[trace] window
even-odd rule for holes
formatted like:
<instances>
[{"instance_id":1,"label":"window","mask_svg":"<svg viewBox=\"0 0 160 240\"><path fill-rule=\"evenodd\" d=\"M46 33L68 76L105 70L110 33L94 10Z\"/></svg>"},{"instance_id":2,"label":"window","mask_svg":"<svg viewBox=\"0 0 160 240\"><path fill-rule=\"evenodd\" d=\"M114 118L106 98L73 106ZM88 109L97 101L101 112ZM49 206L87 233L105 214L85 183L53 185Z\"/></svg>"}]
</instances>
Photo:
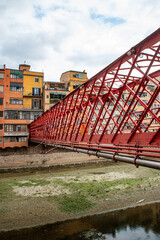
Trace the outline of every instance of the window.
<instances>
[{"instance_id":1,"label":"window","mask_svg":"<svg viewBox=\"0 0 160 240\"><path fill-rule=\"evenodd\" d=\"M39 99L32 99L32 109L41 109L41 100Z\"/></svg>"},{"instance_id":2,"label":"window","mask_svg":"<svg viewBox=\"0 0 160 240\"><path fill-rule=\"evenodd\" d=\"M75 73L73 75L74 78L84 79L84 75L83 74Z\"/></svg>"},{"instance_id":3,"label":"window","mask_svg":"<svg viewBox=\"0 0 160 240\"><path fill-rule=\"evenodd\" d=\"M13 128L14 125L5 125L4 127L4 131L7 132L14 131Z\"/></svg>"},{"instance_id":4,"label":"window","mask_svg":"<svg viewBox=\"0 0 160 240\"><path fill-rule=\"evenodd\" d=\"M10 99L10 104L23 104L23 100L21 99Z\"/></svg>"},{"instance_id":5,"label":"window","mask_svg":"<svg viewBox=\"0 0 160 240\"><path fill-rule=\"evenodd\" d=\"M25 125L10 124L12 125L6 124L4 127L4 131L6 132L10 132L14 131L19 132L17 131L23 132L21 131L25 132L27 130L27 126Z\"/></svg>"},{"instance_id":6,"label":"window","mask_svg":"<svg viewBox=\"0 0 160 240\"><path fill-rule=\"evenodd\" d=\"M3 105L3 98L0 98L0 105Z\"/></svg>"},{"instance_id":7,"label":"window","mask_svg":"<svg viewBox=\"0 0 160 240\"><path fill-rule=\"evenodd\" d=\"M141 92L143 93L140 92L136 95L140 96L141 94L141 97L146 97L147 96L147 92Z\"/></svg>"},{"instance_id":8,"label":"window","mask_svg":"<svg viewBox=\"0 0 160 240\"><path fill-rule=\"evenodd\" d=\"M3 124L0 124L0 131L3 130Z\"/></svg>"},{"instance_id":9,"label":"window","mask_svg":"<svg viewBox=\"0 0 160 240\"><path fill-rule=\"evenodd\" d=\"M3 111L0 111L0 117L3 117Z\"/></svg>"},{"instance_id":10,"label":"window","mask_svg":"<svg viewBox=\"0 0 160 240\"><path fill-rule=\"evenodd\" d=\"M6 110L8 111L5 111L5 119L30 119L30 112L15 111L14 109L14 111L10 110Z\"/></svg>"},{"instance_id":11,"label":"window","mask_svg":"<svg viewBox=\"0 0 160 240\"><path fill-rule=\"evenodd\" d=\"M10 91L23 91L23 83L21 83L11 82L10 85Z\"/></svg>"},{"instance_id":12,"label":"window","mask_svg":"<svg viewBox=\"0 0 160 240\"><path fill-rule=\"evenodd\" d=\"M23 79L23 71L15 70L10 70L10 77L14 79Z\"/></svg>"},{"instance_id":13,"label":"window","mask_svg":"<svg viewBox=\"0 0 160 240\"><path fill-rule=\"evenodd\" d=\"M19 137L18 141L21 142L27 142L27 137Z\"/></svg>"},{"instance_id":14,"label":"window","mask_svg":"<svg viewBox=\"0 0 160 240\"><path fill-rule=\"evenodd\" d=\"M4 137L4 142L17 142L18 137Z\"/></svg>"},{"instance_id":15,"label":"window","mask_svg":"<svg viewBox=\"0 0 160 240\"><path fill-rule=\"evenodd\" d=\"M27 141L27 137L4 137L4 142L26 142Z\"/></svg>"},{"instance_id":16,"label":"window","mask_svg":"<svg viewBox=\"0 0 160 240\"><path fill-rule=\"evenodd\" d=\"M46 98L49 98L49 95L46 95Z\"/></svg>"},{"instance_id":17,"label":"window","mask_svg":"<svg viewBox=\"0 0 160 240\"><path fill-rule=\"evenodd\" d=\"M155 89L155 86L153 85L147 85L147 87L152 93Z\"/></svg>"},{"instance_id":18,"label":"window","mask_svg":"<svg viewBox=\"0 0 160 240\"><path fill-rule=\"evenodd\" d=\"M39 83L39 78L35 78L34 81L35 82Z\"/></svg>"},{"instance_id":19,"label":"window","mask_svg":"<svg viewBox=\"0 0 160 240\"><path fill-rule=\"evenodd\" d=\"M8 111L6 112L5 110L5 119L20 119L19 116L19 112L15 111L14 112L12 111Z\"/></svg>"},{"instance_id":20,"label":"window","mask_svg":"<svg viewBox=\"0 0 160 240\"><path fill-rule=\"evenodd\" d=\"M147 96L147 92L143 92L142 95L142 97L146 97Z\"/></svg>"},{"instance_id":21,"label":"window","mask_svg":"<svg viewBox=\"0 0 160 240\"><path fill-rule=\"evenodd\" d=\"M41 89L39 88L32 88L32 95L35 96L40 96L41 94Z\"/></svg>"},{"instance_id":22,"label":"window","mask_svg":"<svg viewBox=\"0 0 160 240\"><path fill-rule=\"evenodd\" d=\"M54 91L55 85L56 84L50 84L50 89L53 89Z\"/></svg>"},{"instance_id":23,"label":"window","mask_svg":"<svg viewBox=\"0 0 160 240\"><path fill-rule=\"evenodd\" d=\"M10 142L18 142L18 137L10 137Z\"/></svg>"},{"instance_id":24,"label":"window","mask_svg":"<svg viewBox=\"0 0 160 240\"><path fill-rule=\"evenodd\" d=\"M22 112L22 118L19 119L30 119L30 113L28 112Z\"/></svg>"},{"instance_id":25,"label":"window","mask_svg":"<svg viewBox=\"0 0 160 240\"><path fill-rule=\"evenodd\" d=\"M4 73L0 73L0 79L4 79Z\"/></svg>"},{"instance_id":26,"label":"window","mask_svg":"<svg viewBox=\"0 0 160 240\"><path fill-rule=\"evenodd\" d=\"M15 125L16 131L21 131L21 125Z\"/></svg>"},{"instance_id":27,"label":"window","mask_svg":"<svg viewBox=\"0 0 160 240\"><path fill-rule=\"evenodd\" d=\"M4 90L4 86L2 85L0 85L0 92L3 92Z\"/></svg>"},{"instance_id":28,"label":"window","mask_svg":"<svg viewBox=\"0 0 160 240\"><path fill-rule=\"evenodd\" d=\"M2 137L0 137L0 143L2 143Z\"/></svg>"},{"instance_id":29,"label":"window","mask_svg":"<svg viewBox=\"0 0 160 240\"><path fill-rule=\"evenodd\" d=\"M142 113L141 112L137 112L136 114L139 118L140 117Z\"/></svg>"},{"instance_id":30,"label":"window","mask_svg":"<svg viewBox=\"0 0 160 240\"><path fill-rule=\"evenodd\" d=\"M25 131L23 132L27 131L27 125L21 125L21 130L19 131Z\"/></svg>"},{"instance_id":31,"label":"window","mask_svg":"<svg viewBox=\"0 0 160 240\"><path fill-rule=\"evenodd\" d=\"M79 84L74 84L73 87L73 89L75 89L81 85Z\"/></svg>"},{"instance_id":32,"label":"window","mask_svg":"<svg viewBox=\"0 0 160 240\"><path fill-rule=\"evenodd\" d=\"M10 142L10 137L4 137L4 142Z\"/></svg>"},{"instance_id":33,"label":"window","mask_svg":"<svg viewBox=\"0 0 160 240\"><path fill-rule=\"evenodd\" d=\"M50 103L54 103L60 100L66 96L66 93L61 92L61 93L56 92L51 94L50 95Z\"/></svg>"},{"instance_id":34,"label":"window","mask_svg":"<svg viewBox=\"0 0 160 240\"><path fill-rule=\"evenodd\" d=\"M18 78L18 76L14 74L10 74L10 78L14 78L14 79Z\"/></svg>"}]
</instances>

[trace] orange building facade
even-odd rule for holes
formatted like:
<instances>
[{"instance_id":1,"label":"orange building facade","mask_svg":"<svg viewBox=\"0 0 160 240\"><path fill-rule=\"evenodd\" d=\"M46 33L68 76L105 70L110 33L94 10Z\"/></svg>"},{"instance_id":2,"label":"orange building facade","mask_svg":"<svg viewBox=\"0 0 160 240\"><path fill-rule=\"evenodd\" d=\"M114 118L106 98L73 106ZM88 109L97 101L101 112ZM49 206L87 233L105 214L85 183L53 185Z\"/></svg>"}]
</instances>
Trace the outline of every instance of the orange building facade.
<instances>
[{"instance_id":1,"label":"orange building facade","mask_svg":"<svg viewBox=\"0 0 160 240\"><path fill-rule=\"evenodd\" d=\"M8 69L4 66L0 66L0 148L4 148L11 147L11 148L18 147L28 147L28 138L29 134L28 130L28 126L32 120L34 120L37 115L37 110L31 109L24 109L24 96L23 92L24 86L24 70L20 64L19 70L12 69ZM41 109L39 109L38 114L42 114L43 110L41 105Z\"/></svg>"},{"instance_id":2,"label":"orange building facade","mask_svg":"<svg viewBox=\"0 0 160 240\"><path fill-rule=\"evenodd\" d=\"M3 142L4 130L4 103L3 105L4 101L4 85L5 69L5 65L2 69L2 67L0 67L0 148L4 147L3 146Z\"/></svg>"}]
</instances>

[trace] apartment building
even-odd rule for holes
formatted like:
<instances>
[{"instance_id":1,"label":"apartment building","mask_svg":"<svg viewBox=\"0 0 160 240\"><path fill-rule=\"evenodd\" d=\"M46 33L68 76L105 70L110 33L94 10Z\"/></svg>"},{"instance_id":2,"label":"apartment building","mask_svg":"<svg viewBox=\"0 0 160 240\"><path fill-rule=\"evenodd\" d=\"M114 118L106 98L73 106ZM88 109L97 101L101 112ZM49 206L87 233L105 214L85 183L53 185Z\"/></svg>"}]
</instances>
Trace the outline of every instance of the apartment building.
<instances>
[{"instance_id":1,"label":"apartment building","mask_svg":"<svg viewBox=\"0 0 160 240\"><path fill-rule=\"evenodd\" d=\"M44 107L44 111L46 111L51 107L56 104L56 103L70 93L69 92L68 88L66 88L65 83L59 82L45 82L43 87L43 91Z\"/></svg>"},{"instance_id":2,"label":"apartment building","mask_svg":"<svg viewBox=\"0 0 160 240\"><path fill-rule=\"evenodd\" d=\"M87 79L87 74L85 71L81 72L77 71L71 71L71 70L61 74L60 81L60 82L44 82L43 93L44 111L48 110L51 107L56 104L56 103L67 95L74 90L80 85L84 83Z\"/></svg>"},{"instance_id":3,"label":"apartment building","mask_svg":"<svg viewBox=\"0 0 160 240\"><path fill-rule=\"evenodd\" d=\"M0 66L0 148L4 147L3 146L3 142L4 130L4 103L3 105L4 101L4 82L5 70L4 72L5 66Z\"/></svg>"},{"instance_id":4,"label":"apartment building","mask_svg":"<svg viewBox=\"0 0 160 240\"><path fill-rule=\"evenodd\" d=\"M87 80L87 72L86 74L85 69L83 72L77 71L73 71L72 70L62 73L61 77L60 78L60 82L64 82L66 86L69 90L71 93L74 90L80 85L86 82Z\"/></svg>"},{"instance_id":5,"label":"apartment building","mask_svg":"<svg viewBox=\"0 0 160 240\"><path fill-rule=\"evenodd\" d=\"M22 64L20 66L19 64L19 69L23 71L23 109L26 113L27 116L26 117L31 120L31 121L35 119L43 113L43 85L44 73L40 72L31 71L30 69L30 65Z\"/></svg>"},{"instance_id":6,"label":"apartment building","mask_svg":"<svg viewBox=\"0 0 160 240\"><path fill-rule=\"evenodd\" d=\"M42 107L42 95L43 73L29 72L30 66L24 64L19 66L19 69L8 69L4 66L0 66L0 117L0 147L3 148L12 147L10 148L17 147L28 146L28 124L43 112ZM33 99L41 99L41 104L38 109L34 109L34 105L31 105ZM40 85L40 89L37 96L33 95L33 90L29 90L35 88L39 88ZM24 90L32 92L27 99ZM40 78L40 84L36 85L34 81L38 81L34 78ZM27 87L29 82L30 88Z\"/></svg>"}]
</instances>

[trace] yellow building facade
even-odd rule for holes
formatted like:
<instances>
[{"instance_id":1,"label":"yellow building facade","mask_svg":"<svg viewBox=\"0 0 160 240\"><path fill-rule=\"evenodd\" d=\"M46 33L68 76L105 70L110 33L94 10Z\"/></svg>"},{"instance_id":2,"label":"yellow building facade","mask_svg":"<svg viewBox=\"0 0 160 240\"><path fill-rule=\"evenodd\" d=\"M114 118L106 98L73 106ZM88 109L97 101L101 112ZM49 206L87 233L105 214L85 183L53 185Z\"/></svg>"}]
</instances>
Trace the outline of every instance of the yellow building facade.
<instances>
[{"instance_id":1,"label":"yellow building facade","mask_svg":"<svg viewBox=\"0 0 160 240\"><path fill-rule=\"evenodd\" d=\"M29 112L30 118L30 119L34 120L35 119L43 113L43 93L42 95L43 89L43 84L44 74L45 73L41 72L30 71L30 65L22 64L20 65L19 66L19 70L22 70L23 72L23 109L24 109Z\"/></svg>"},{"instance_id":2,"label":"yellow building facade","mask_svg":"<svg viewBox=\"0 0 160 240\"><path fill-rule=\"evenodd\" d=\"M42 89L43 85L44 73L40 72L29 71L30 67L29 65L20 65L20 68L18 69L22 70L23 68L23 108L26 109L36 109L34 110L42 109ZM26 67L27 66L29 67Z\"/></svg>"},{"instance_id":3,"label":"yellow building facade","mask_svg":"<svg viewBox=\"0 0 160 240\"><path fill-rule=\"evenodd\" d=\"M66 86L69 90L71 92L76 89L79 85L81 85L87 81L87 72L86 74L85 69L83 72L70 70L71 71L69 71L62 73L60 80L60 82L64 82L66 85Z\"/></svg>"}]
</instances>

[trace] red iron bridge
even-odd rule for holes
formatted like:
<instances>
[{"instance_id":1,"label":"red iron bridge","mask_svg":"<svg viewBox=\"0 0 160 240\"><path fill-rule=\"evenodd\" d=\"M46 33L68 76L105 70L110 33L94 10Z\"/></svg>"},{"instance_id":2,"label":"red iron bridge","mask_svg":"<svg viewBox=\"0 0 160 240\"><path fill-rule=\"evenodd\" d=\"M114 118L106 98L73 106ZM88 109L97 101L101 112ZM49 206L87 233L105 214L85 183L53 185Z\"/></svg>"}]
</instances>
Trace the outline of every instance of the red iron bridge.
<instances>
[{"instance_id":1,"label":"red iron bridge","mask_svg":"<svg viewBox=\"0 0 160 240\"><path fill-rule=\"evenodd\" d=\"M77 88L30 124L30 141L33 142L63 148L96 156L131 163L137 166L142 166L160 169L160 28L135 46L83 84Z\"/></svg>"}]
</instances>

